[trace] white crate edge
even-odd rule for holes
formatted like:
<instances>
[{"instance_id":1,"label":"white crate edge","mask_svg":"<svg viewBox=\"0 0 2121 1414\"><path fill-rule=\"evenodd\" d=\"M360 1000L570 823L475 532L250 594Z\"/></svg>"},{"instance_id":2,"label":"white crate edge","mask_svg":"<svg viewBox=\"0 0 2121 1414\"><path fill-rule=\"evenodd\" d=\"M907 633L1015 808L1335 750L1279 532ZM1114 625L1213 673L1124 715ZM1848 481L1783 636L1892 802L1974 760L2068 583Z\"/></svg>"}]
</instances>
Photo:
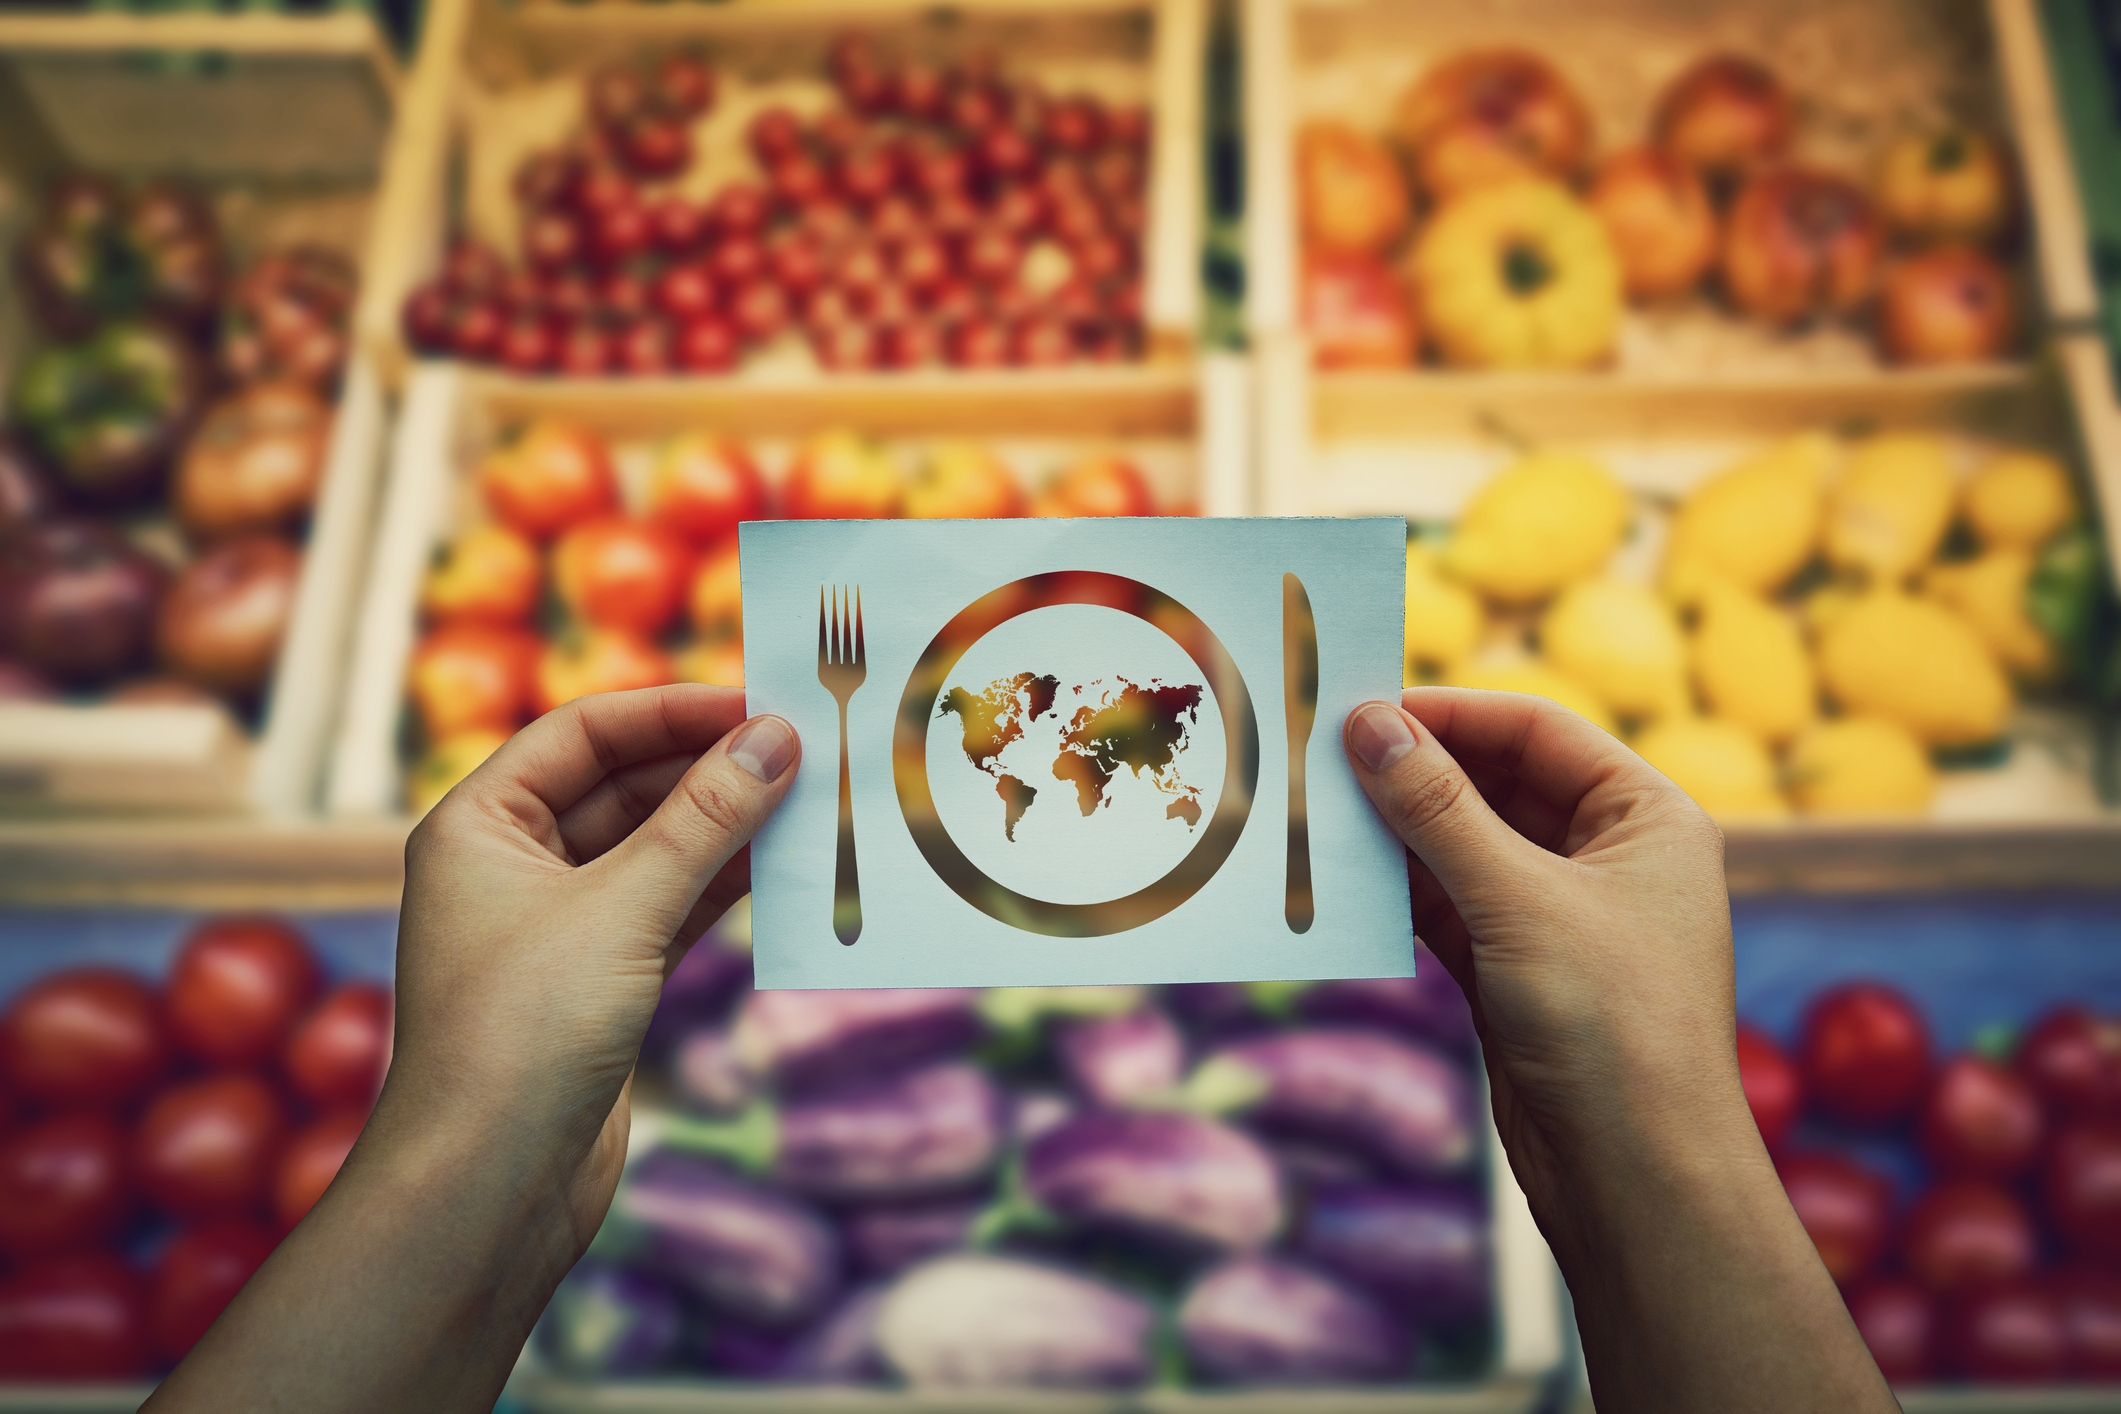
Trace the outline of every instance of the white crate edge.
<instances>
[{"instance_id":1,"label":"white crate edge","mask_svg":"<svg viewBox=\"0 0 2121 1414\"><path fill-rule=\"evenodd\" d=\"M389 471L352 652L352 671L326 789L325 813L339 817L391 815L399 811L402 773L396 745L408 660L414 642L417 599L422 570L445 520L452 467L451 452L461 400L462 373L451 364L420 364L412 372L390 447Z\"/></svg>"},{"instance_id":2,"label":"white crate edge","mask_svg":"<svg viewBox=\"0 0 2121 1414\"><path fill-rule=\"evenodd\" d=\"M289 631L272 680L269 715L251 769L248 798L262 814L283 816L311 813L316 805L321 772L348 667L347 637L359 600L388 420L380 380L369 360L356 354L350 361L341 394Z\"/></svg>"}]
</instances>

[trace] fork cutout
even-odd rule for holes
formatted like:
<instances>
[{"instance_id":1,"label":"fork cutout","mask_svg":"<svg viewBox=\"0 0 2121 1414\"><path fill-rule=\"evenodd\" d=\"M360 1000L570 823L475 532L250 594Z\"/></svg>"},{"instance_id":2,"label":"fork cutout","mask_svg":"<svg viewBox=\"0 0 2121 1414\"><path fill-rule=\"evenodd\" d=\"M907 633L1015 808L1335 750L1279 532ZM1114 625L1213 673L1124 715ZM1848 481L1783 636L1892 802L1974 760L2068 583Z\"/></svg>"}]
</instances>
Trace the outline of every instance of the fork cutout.
<instances>
[{"instance_id":1,"label":"fork cutout","mask_svg":"<svg viewBox=\"0 0 2121 1414\"><path fill-rule=\"evenodd\" d=\"M866 660L859 586L821 587L819 630L818 672L820 684L835 698L839 713L839 799L835 883L832 916L834 933L843 945L851 945L858 939L862 924L851 791L847 705L866 678Z\"/></svg>"}]
</instances>

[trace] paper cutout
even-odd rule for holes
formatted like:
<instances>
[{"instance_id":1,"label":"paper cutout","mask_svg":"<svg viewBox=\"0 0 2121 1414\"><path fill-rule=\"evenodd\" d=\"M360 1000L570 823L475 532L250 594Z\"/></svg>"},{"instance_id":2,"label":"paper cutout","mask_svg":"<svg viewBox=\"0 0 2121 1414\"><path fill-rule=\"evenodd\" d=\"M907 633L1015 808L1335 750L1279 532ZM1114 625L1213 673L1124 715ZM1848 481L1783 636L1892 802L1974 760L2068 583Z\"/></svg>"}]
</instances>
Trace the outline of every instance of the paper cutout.
<instances>
[{"instance_id":1,"label":"paper cutout","mask_svg":"<svg viewBox=\"0 0 2121 1414\"><path fill-rule=\"evenodd\" d=\"M756 523L741 529L748 708L787 716L804 740L803 766L787 801L752 846L754 967L759 987L1043 985L1410 975L1413 954L1403 853L1358 788L1340 747L1340 722L1358 702L1397 695L1403 634L1404 523L1398 520L1150 520Z\"/></svg>"}]
</instances>

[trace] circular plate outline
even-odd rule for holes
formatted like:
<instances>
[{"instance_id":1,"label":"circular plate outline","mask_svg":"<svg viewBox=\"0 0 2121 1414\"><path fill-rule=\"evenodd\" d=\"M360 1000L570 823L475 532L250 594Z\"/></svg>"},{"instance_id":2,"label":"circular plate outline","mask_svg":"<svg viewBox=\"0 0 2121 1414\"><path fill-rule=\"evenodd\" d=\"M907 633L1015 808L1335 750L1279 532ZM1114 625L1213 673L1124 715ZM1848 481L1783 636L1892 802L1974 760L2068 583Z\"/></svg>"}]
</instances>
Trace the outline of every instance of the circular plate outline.
<instances>
[{"instance_id":1,"label":"circular plate outline","mask_svg":"<svg viewBox=\"0 0 2121 1414\"><path fill-rule=\"evenodd\" d=\"M1221 869L1245 828L1256 789L1259 758L1258 729L1248 689L1233 659L1209 627L1175 598L1138 580L1098 571L1063 571L1012 580L967 605L934 636L913 667L900 702L894 733L893 774L902 813L915 844L936 874L961 898L997 921L1026 931L1057 937L1104 936L1126 931L1162 917L1188 900ZM927 774L928 723L945 680L966 651L1002 624L1032 610L1072 603L1111 608L1140 618L1171 638L1202 670L1225 724L1226 761L1223 787L1208 825L1187 855L1160 879L1126 896L1094 903L1057 903L1024 895L990 878L967 858L937 817ZM1160 609L1178 620L1177 631L1156 617Z\"/></svg>"}]
</instances>

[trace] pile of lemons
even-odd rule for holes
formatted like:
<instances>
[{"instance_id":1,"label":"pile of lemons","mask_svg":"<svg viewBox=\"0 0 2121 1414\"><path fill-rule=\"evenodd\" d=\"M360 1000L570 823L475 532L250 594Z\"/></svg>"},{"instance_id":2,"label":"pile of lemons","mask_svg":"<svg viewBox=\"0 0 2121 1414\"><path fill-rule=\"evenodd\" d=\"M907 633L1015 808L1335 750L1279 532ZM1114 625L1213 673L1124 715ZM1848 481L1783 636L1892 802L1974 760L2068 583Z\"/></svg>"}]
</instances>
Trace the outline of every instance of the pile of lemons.
<instances>
[{"instance_id":1,"label":"pile of lemons","mask_svg":"<svg viewBox=\"0 0 2121 1414\"><path fill-rule=\"evenodd\" d=\"M1769 447L1697 485L1672 513L1657 584L1614 576L1610 568L1636 517L1632 497L1598 460L1572 451L1535 451L1484 484L1442 544L1410 543L1406 587L1407 680L1509 690L1549 697L1619 735L1718 817L1922 813L1935 793L1934 751L1981 747L2001 736L2014 704L2014 684L2051 680L2060 654L2026 612L2026 590L2042 545L2076 521L2080 508L2068 473L2050 456L2005 450L1961 475L1949 444L1933 434L1890 432L1853 440L1812 432Z\"/></svg>"}]
</instances>

